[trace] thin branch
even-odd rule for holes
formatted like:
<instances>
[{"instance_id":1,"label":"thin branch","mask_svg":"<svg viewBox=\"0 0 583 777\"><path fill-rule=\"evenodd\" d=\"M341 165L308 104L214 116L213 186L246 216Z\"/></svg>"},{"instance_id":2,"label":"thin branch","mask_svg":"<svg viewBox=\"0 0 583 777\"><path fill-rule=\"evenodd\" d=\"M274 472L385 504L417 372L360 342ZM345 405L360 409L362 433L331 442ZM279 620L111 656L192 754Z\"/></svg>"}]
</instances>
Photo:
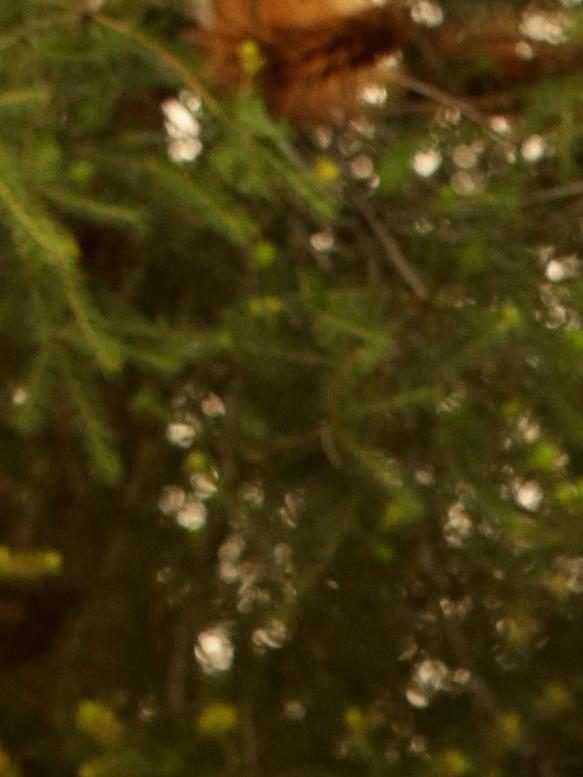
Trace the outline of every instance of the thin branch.
<instances>
[{"instance_id":1,"label":"thin branch","mask_svg":"<svg viewBox=\"0 0 583 777\"><path fill-rule=\"evenodd\" d=\"M428 293L427 288L405 256L399 244L386 228L385 224L380 221L366 200L357 199L356 205L381 246L389 262L403 280L411 289L418 298L424 300L428 299Z\"/></svg>"},{"instance_id":2,"label":"thin branch","mask_svg":"<svg viewBox=\"0 0 583 777\"><path fill-rule=\"evenodd\" d=\"M472 106L474 110L478 111L481 115L483 119L488 120L484 111L507 112L516 107L520 100L524 98L524 89L521 90L517 89L476 97L472 97L471 101L466 99L464 103ZM431 113L435 111L435 100L430 101L426 100L423 101L411 99L405 99L391 105L389 108L391 115L406 115L411 114L415 115Z\"/></svg>"},{"instance_id":3,"label":"thin branch","mask_svg":"<svg viewBox=\"0 0 583 777\"><path fill-rule=\"evenodd\" d=\"M320 426L320 437L322 449L331 465L336 469L342 469L342 460L336 448L330 423L324 422Z\"/></svg>"},{"instance_id":4,"label":"thin branch","mask_svg":"<svg viewBox=\"0 0 583 777\"><path fill-rule=\"evenodd\" d=\"M470 103L434 86L404 74L397 74L394 78L397 85L409 90L442 106L456 110L472 122L482 127L490 139L494 142L505 147L513 144L512 137L504 137L492 130L489 117L478 110Z\"/></svg>"},{"instance_id":5,"label":"thin branch","mask_svg":"<svg viewBox=\"0 0 583 777\"><path fill-rule=\"evenodd\" d=\"M583 180L576 180L553 187L545 189L535 193L528 198L527 202L532 203L547 203L569 198L574 197L583 196Z\"/></svg>"},{"instance_id":6,"label":"thin branch","mask_svg":"<svg viewBox=\"0 0 583 777\"><path fill-rule=\"evenodd\" d=\"M305 168L291 149L280 141L275 141L274 146L285 159L297 167L298 175L292 177L292 172L282 165L278 156L270 153L254 136L253 128L239 121L234 121L196 75L178 56L151 37L123 21L101 14L97 14L92 17L94 22L133 41L146 50L150 51L166 69L174 73L185 86L200 97L210 112L231 132L244 144L253 144L253 153L272 169L275 176L285 178L297 189L301 189L306 200L313 199L310 195L316 192L320 198L317 209L329 216L328 200L325 201L320 186L317 192L309 190L309 186L305 178Z\"/></svg>"},{"instance_id":7,"label":"thin branch","mask_svg":"<svg viewBox=\"0 0 583 777\"><path fill-rule=\"evenodd\" d=\"M204 86L200 80L185 64L182 60L154 39L122 21L102 14L97 14L92 17L93 21L102 26L132 40L155 55L162 64L169 70L175 73L185 86L194 92L200 95L209 109L224 120L224 113L219 104Z\"/></svg>"}]
</instances>

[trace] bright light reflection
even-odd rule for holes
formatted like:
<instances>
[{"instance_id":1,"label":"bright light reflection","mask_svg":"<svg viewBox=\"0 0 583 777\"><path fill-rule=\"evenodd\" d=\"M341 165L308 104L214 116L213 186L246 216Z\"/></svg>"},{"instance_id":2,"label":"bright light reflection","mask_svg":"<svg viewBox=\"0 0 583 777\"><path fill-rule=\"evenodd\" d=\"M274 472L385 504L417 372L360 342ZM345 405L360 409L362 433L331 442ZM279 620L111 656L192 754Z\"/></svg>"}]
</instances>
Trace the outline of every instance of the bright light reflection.
<instances>
[{"instance_id":1,"label":"bright light reflection","mask_svg":"<svg viewBox=\"0 0 583 777\"><path fill-rule=\"evenodd\" d=\"M535 134L528 137L521 146L521 153L524 160L530 163L536 162L543 158L546 150L546 145L544 139L539 135Z\"/></svg>"},{"instance_id":2,"label":"bright light reflection","mask_svg":"<svg viewBox=\"0 0 583 777\"><path fill-rule=\"evenodd\" d=\"M230 638L228 626L224 624L218 624L198 634L198 642L194 649L194 653L204 674L209 674L226 672L231 668L235 652L234 646Z\"/></svg>"},{"instance_id":3,"label":"bright light reflection","mask_svg":"<svg viewBox=\"0 0 583 777\"><path fill-rule=\"evenodd\" d=\"M441 25L444 20L444 14L443 10L439 4L430 0L420 0L412 5L411 16L416 23L429 27L435 27Z\"/></svg>"},{"instance_id":4,"label":"bright light reflection","mask_svg":"<svg viewBox=\"0 0 583 777\"><path fill-rule=\"evenodd\" d=\"M538 42L544 42L553 45L557 45L566 41L566 28L568 19L564 13L537 11L525 12L519 30L526 37Z\"/></svg>"},{"instance_id":5,"label":"bright light reflection","mask_svg":"<svg viewBox=\"0 0 583 777\"><path fill-rule=\"evenodd\" d=\"M191 162L199 156L203 149L203 145L199 137L200 131L200 125L197 115L201 109L201 102L199 97L193 93L183 90L178 98L171 98L163 102L161 107L165 118L164 123L168 138L168 154L173 161L180 163Z\"/></svg>"},{"instance_id":6,"label":"bright light reflection","mask_svg":"<svg viewBox=\"0 0 583 777\"><path fill-rule=\"evenodd\" d=\"M200 500L190 500L179 510L176 516L176 521L181 527L190 531L197 531L204 527L206 523L206 507Z\"/></svg>"},{"instance_id":7,"label":"bright light reflection","mask_svg":"<svg viewBox=\"0 0 583 777\"><path fill-rule=\"evenodd\" d=\"M428 150L418 151L413 158L413 168L416 173L423 177L430 177L438 170L442 163L442 155L437 149L430 149Z\"/></svg>"}]
</instances>

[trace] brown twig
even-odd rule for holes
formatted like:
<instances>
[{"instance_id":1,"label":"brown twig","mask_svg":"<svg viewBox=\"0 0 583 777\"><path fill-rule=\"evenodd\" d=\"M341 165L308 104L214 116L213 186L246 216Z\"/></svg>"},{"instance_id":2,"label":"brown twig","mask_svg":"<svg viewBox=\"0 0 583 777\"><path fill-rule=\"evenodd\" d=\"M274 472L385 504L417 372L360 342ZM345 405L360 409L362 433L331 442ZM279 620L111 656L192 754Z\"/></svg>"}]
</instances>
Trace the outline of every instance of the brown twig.
<instances>
[{"instance_id":1,"label":"brown twig","mask_svg":"<svg viewBox=\"0 0 583 777\"><path fill-rule=\"evenodd\" d=\"M527 199L528 203L547 203L569 198L574 197L583 196L583 180L575 180L536 192Z\"/></svg>"},{"instance_id":2,"label":"brown twig","mask_svg":"<svg viewBox=\"0 0 583 777\"><path fill-rule=\"evenodd\" d=\"M471 103L423 81L404 74L396 74L394 78L397 85L428 99L434 103L457 111L471 121L481 127L492 141L505 147L512 145L514 141L512 137L508 136L503 137L492 129L489 117L478 110Z\"/></svg>"},{"instance_id":3,"label":"brown twig","mask_svg":"<svg viewBox=\"0 0 583 777\"><path fill-rule=\"evenodd\" d=\"M380 221L366 200L357 199L356 204L360 212L381 246L388 261L402 279L411 289L418 298L424 300L428 299L428 293L427 288L405 256L399 244L388 230L385 224Z\"/></svg>"}]
</instances>

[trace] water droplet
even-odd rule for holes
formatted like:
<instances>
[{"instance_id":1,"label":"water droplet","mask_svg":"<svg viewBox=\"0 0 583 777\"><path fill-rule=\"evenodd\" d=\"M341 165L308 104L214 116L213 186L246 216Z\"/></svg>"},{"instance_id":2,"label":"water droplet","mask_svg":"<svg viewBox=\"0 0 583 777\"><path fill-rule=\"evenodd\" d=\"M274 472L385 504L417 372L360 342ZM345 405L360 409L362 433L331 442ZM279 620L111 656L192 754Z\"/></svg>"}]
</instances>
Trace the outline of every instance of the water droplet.
<instances>
[{"instance_id":1,"label":"water droplet","mask_svg":"<svg viewBox=\"0 0 583 777\"><path fill-rule=\"evenodd\" d=\"M201 405L203 413L207 416L212 418L224 416L226 412L226 408L222 399L215 393L210 393L202 400Z\"/></svg>"},{"instance_id":2,"label":"water droplet","mask_svg":"<svg viewBox=\"0 0 583 777\"><path fill-rule=\"evenodd\" d=\"M184 422L173 422L168 425L166 432L166 439L171 444L181 448L187 448L192 445L196 437L198 430L193 424Z\"/></svg>"},{"instance_id":3,"label":"water droplet","mask_svg":"<svg viewBox=\"0 0 583 777\"><path fill-rule=\"evenodd\" d=\"M190 500L179 510L176 516L176 522L183 528L193 532L202 529L206 523L206 509L203 503L197 500Z\"/></svg>"},{"instance_id":4,"label":"water droplet","mask_svg":"<svg viewBox=\"0 0 583 777\"><path fill-rule=\"evenodd\" d=\"M430 177L438 170L442 163L442 156L440 152L435 149L428 149L430 150L418 151L415 155L413 161L413 167L415 172L422 177Z\"/></svg>"},{"instance_id":5,"label":"water droplet","mask_svg":"<svg viewBox=\"0 0 583 777\"><path fill-rule=\"evenodd\" d=\"M198 640L194 650L195 656L199 663L203 672L207 674L211 674L217 672L225 672L230 669L234 658L234 647L229 635L229 630L227 626L223 624L219 624L201 632L198 636Z\"/></svg>"},{"instance_id":6,"label":"water droplet","mask_svg":"<svg viewBox=\"0 0 583 777\"><path fill-rule=\"evenodd\" d=\"M438 3L431 0L419 0L413 4L411 11L412 19L417 23L429 27L435 27L441 25L444 20L444 13L441 7Z\"/></svg>"},{"instance_id":7,"label":"water droplet","mask_svg":"<svg viewBox=\"0 0 583 777\"><path fill-rule=\"evenodd\" d=\"M414 687L409 687L406 692L406 697L408 701L413 707L420 708L425 708L429 705L430 701L429 695L422 690L418 688Z\"/></svg>"},{"instance_id":8,"label":"water droplet","mask_svg":"<svg viewBox=\"0 0 583 777\"><path fill-rule=\"evenodd\" d=\"M170 515L175 513L184 505L186 496L184 489L178 486L166 486L162 491L158 505L161 512L166 515Z\"/></svg>"}]
</instances>

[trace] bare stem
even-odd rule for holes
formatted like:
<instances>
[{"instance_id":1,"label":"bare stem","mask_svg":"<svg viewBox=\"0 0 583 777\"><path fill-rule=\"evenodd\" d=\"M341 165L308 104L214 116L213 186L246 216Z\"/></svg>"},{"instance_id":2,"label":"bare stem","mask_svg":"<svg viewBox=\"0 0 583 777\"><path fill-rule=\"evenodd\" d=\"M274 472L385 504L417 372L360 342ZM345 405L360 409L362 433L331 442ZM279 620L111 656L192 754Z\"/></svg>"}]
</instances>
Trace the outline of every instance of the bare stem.
<instances>
[{"instance_id":1,"label":"bare stem","mask_svg":"<svg viewBox=\"0 0 583 777\"><path fill-rule=\"evenodd\" d=\"M419 299L426 300L428 296L427 288L405 256L399 244L387 229L385 224L381 222L367 202L359 199L356 204L362 215L381 246L389 262L403 280Z\"/></svg>"}]
</instances>

